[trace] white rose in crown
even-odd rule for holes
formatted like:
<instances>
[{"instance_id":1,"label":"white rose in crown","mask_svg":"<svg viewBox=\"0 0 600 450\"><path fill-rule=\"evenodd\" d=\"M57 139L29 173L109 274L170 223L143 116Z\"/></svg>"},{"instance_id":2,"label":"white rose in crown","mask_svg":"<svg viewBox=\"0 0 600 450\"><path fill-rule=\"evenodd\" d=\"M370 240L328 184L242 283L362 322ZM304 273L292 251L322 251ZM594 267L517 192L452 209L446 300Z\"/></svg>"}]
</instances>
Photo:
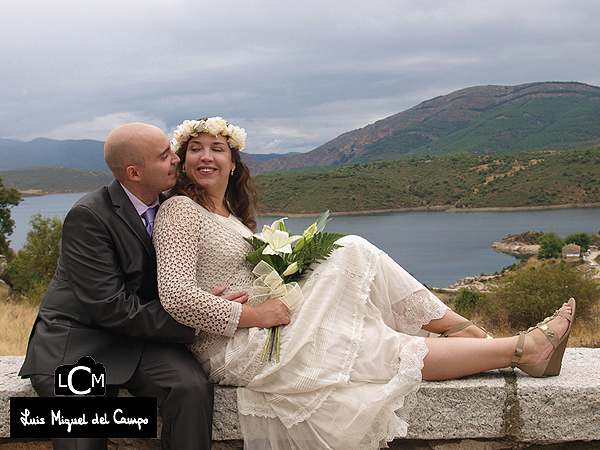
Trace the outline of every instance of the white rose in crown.
<instances>
[{"instance_id":1,"label":"white rose in crown","mask_svg":"<svg viewBox=\"0 0 600 450\"><path fill-rule=\"evenodd\" d=\"M227 131L227 122L220 117L213 117L215 118L210 118L206 120L205 127L205 131L214 136L216 136L219 134L227 135L223 133Z\"/></svg>"},{"instance_id":2,"label":"white rose in crown","mask_svg":"<svg viewBox=\"0 0 600 450\"><path fill-rule=\"evenodd\" d=\"M228 125L227 132L229 137L228 142L231 147L241 150L244 148L245 142L247 135L245 129Z\"/></svg>"}]
</instances>

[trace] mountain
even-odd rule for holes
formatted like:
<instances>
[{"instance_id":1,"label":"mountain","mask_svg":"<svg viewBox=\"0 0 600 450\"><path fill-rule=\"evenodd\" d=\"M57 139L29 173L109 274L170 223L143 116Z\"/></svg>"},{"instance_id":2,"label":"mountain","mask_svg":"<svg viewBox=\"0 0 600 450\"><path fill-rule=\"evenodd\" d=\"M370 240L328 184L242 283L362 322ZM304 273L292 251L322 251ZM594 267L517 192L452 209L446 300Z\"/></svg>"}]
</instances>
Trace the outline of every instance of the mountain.
<instances>
[{"instance_id":1,"label":"mountain","mask_svg":"<svg viewBox=\"0 0 600 450\"><path fill-rule=\"evenodd\" d=\"M104 142L92 140L66 140L62 141L42 138L38 138L31 141L25 142L17 140L0 139L0 170L16 169L33 166L46 167L64 167L103 172L108 172L104 159L103 152Z\"/></svg>"},{"instance_id":2,"label":"mountain","mask_svg":"<svg viewBox=\"0 0 600 450\"><path fill-rule=\"evenodd\" d=\"M272 159L261 164L255 168L255 173L292 168L338 165L401 158L424 156L439 156L464 151L475 154L496 154L543 150L563 150L600 144L600 88L582 83L570 82L541 82L512 86L480 86L468 88L428 100L410 109L380 120L363 128L345 133L315 149L306 153Z\"/></svg>"},{"instance_id":3,"label":"mountain","mask_svg":"<svg viewBox=\"0 0 600 450\"><path fill-rule=\"evenodd\" d=\"M103 150L104 142L93 140L56 140L41 138L26 142L9 139L0 139L0 170L20 169L27 167L64 167L108 173L109 171L105 163ZM280 154L269 153L271 154L249 154L244 156L253 164L259 164L274 158L284 156ZM293 155L298 153L287 153L286 155Z\"/></svg>"}]
</instances>

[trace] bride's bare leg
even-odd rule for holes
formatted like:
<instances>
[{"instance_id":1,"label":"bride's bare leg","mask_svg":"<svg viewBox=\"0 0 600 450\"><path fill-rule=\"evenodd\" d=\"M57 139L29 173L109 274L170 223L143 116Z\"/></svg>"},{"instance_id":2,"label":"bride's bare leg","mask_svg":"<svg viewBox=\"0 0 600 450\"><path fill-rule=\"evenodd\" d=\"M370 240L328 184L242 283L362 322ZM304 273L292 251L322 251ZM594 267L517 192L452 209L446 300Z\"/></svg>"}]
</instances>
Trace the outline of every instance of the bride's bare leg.
<instances>
[{"instance_id":1,"label":"bride's bare leg","mask_svg":"<svg viewBox=\"0 0 600 450\"><path fill-rule=\"evenodd\" d=\"M426 338L425 342L428 347L429 351L424 360L424 367L422 371L423 380L435 381L459 378L489 370L508 367L511 363L517 344L518 336L490 340L486 339L448 339ZM524 346L521 363L532 364L546 359L552 350L552 345L540 330L536 329L527 335ZM548 326L554 330L561 337L567 330L569 322L565 318L558 316L549 322ZM564 304L562 309L570 313L570 306Z\"/></svg>"},{"instance_id":2,"label":"bride's bare leg","mask_svg":"<svg viewBox=\"0 0 600 450\"><path fill-rule=\"evenodd\" d=\"M423 326L423 329L430 332L440 334L458 325L468 321L467 319L452 310L448 309L442 318L431 320L427 325ZM453 334L452 337L463 337L484 338L487 336L485 331L476 326L470 326L460 331Z\"/></svg>"},{"instance_id":3,"label":"bride's bare leg","mask_svg":"<svg viewBox=\"0 0 600 450\"><path fill-rule=\"evenodd\" d=\"M438 381L458 378L490 370L510 366L517 343L518 337L514 337L490 340L486 339L467 338L461 339L448 339L426 338L426 344L430 350L424 360L424 367L422 371L423 380Z\"/></svg>"}]
</instances>

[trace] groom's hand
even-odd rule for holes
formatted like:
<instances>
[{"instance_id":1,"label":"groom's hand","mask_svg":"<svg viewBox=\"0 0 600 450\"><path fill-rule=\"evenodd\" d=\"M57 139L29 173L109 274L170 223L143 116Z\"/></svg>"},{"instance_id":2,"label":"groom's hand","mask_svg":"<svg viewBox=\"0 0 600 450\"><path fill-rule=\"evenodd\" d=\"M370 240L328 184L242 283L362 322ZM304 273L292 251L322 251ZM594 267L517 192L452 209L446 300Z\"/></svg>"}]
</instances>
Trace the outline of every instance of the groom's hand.
<instances>
[{"instance_id":1,"label":"groom's hand","mask_svg":"<svg viewBox=\"0 0 600 450\"><path fill-rule=\"evenodd\" d=\"M222 298L236 302L243 303L247 302L249 297L247 293L243 291L232 292L225 295L220 295L226 290L226 286L223 285L210 291L209 293L216 296L220 296Z\"/></svg>"}]
</instances>

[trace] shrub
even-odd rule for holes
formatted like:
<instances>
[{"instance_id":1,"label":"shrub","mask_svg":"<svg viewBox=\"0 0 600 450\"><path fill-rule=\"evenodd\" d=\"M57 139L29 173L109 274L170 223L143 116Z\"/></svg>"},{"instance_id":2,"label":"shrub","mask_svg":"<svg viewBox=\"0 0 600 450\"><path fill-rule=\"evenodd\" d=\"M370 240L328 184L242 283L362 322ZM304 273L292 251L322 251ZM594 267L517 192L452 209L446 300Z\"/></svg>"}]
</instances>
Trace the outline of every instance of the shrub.
<instances>
[{"instance_id":1,"label":"shrub","mask_svg":"<svg viewBox=\"0 0 600 450\"><path fill-rule=\"evenodd\" d=\"M476 290L471 289L467 288L462 288L458 290L458 294L454 301L454 308L459 314L464 315L471 315L483 299L482 293Z\"/></svg>"},{"instance_id":2,"label":"shrub","mask_svg":"<svg viewBox=\"0 0 600 450\"><path fill-rule=\"evenodd\" d=\"M515 329L524 329L535 324L550 315L572 296L577 300L577 315L583 319L589 319L592 313L592 308L600 293L600 287L590 278L572 269L562 262L558 264L529 268L507 276L506 281L495 287L490 295L486 297L484 306L486 319L500 326L506 320L507 324Z\"/></svg>"}]
</instances>

